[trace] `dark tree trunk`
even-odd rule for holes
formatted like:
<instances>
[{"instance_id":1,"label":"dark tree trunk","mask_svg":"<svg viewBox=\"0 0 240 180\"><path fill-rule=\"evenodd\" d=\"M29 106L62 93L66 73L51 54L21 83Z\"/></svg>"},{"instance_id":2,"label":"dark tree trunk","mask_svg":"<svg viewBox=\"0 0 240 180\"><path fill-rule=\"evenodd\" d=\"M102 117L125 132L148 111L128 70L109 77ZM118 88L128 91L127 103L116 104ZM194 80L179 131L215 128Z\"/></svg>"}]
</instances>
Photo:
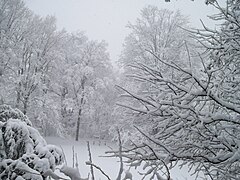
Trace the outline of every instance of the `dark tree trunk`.
<instances>
[{"instance_id":1,"label":"dark tree trunk","mask_svg":"<svg viewBox=\"0 0 240 180\"><path fill-rule=\"evenodd\" d=\"M26 97L24 98L23 107L23 113L25 116L27 112L28 102L28 97Z\"/></svg>"},{"instance_id":2,"label":"dark tree trunk","mask_svg":"<svg viewBox=\"0 0 240 180\"><path fill-rule=\"evenodd\" d=\"M16 104L16 108L19 108L20 104L20 97L21 99L20 95L21 97L20 91L21 87L21 83L19 83L18 86L17 91Z\"/></svg>"},{"instance_id":3,"label":"dark tree trunk","mask_svg":"<svg viewBox=\"0 0 240 180\"><path fill-rule=\"evenodd\" d=\"M76 132L76 136L75 140L78 141L79 137L80 125L81 118L83 106L84 106L84 96L85 96L84 92L85 86L86 78L84 75L84 77L81 81L81 89L82 95L80 101L80 105L78 102L79 108L78 114L77 125ZM77 99L77 95L76 93L76 97Z\"/></svg>"},{"instance_id":4,"label":"dark tree trunk","mask_svg":"<svg viewBox=\"0 0 240 180\"><path fill-rule=\"evenodd\" d=\"M81 107L78 112L77 126L76 131L76 136L75 140L78 141L79 137L80 127L81 115L82 111L82 107Z\"/></svg>"}]
</instances>

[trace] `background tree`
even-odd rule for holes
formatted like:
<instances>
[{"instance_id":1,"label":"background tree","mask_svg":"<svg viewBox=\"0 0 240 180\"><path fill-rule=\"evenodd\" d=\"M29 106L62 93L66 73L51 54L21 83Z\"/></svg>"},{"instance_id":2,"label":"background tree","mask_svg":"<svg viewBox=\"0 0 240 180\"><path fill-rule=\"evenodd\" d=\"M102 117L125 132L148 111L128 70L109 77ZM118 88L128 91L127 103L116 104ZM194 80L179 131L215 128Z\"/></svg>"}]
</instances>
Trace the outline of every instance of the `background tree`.
<instances>
[{"instance_id":1,"label":"background tree","mask_svg":"<svg viewBox=\"0 0 240 180\"><path fill-rule=\"evenodd\" d=\"M60 72L61 79L58 84L53 85L52 91L59 95L61 99L61 110L62 118L64 126L70 130L69 132L73 132L73 129L75 129L75 139L78 140L80 131L81 125L92 124L90 119L93 119L94 113L97 114L97 107L99 102L103 101L104 92L105 84L111 82L107 80L112 71L108 53L106 51L106 43L104 42L90 41L86 36L81 33L78 33L67 36L62 49L62 57L63 66L58 66L56 70Z\"/></svg>"},{"instance_id":2,"label":"background tree","mask_svg":"<svg viewBox=\"0 0 240 180\"><path fill-rule=\"evenodd\" d=\"M13 94L14 88L14 83L12 78L11 77L12 73L14 76L17 70L13 67L10 65L14 63L14 56L13 49L18 49L14 47L16 47L17 42L21 40L22 28L22 22L27 18L32 16L32 15L24 5L24 3L20 1L16 1L13 0L9 1L1 1L0 4L1 19L0 23L1 29L1 46L0 48L2 56L1 57L1 74L1 83L4 84L1 88L1 102L3 103L7 100L13 103L17 99L12 98L17 96Z\"/></svg>"},{"instance_id":3,"label":"background tree","mask_svg":"<svg viewBox=\"0 0 240 180\"><path fill-rule=\"evenodd\" d=\"M160 88L158 83L152 76L150 81L144 79L147 77L151 77L151 72L147 69L150 68L156 70L155 74L159 72L159 76L164 76L171 78L177 75L175 70L170 68L156 58L151 55L155 54L160 58L168 62L173 62L183 67L188 63L186 51L186 41L190 41L190 39L187 32L180 28L181 27L187 28L188 22L186 18L178 12L174 12L164 9L159 9L153 6L149 6L141 11L141 18L137 19L135 24L129 24L128 27L130 28L131 32L125 41L123 53L120 60L124 67L124 73L126 77L120 86L129 92L138 94L138 96L148 96L148 98L158 98L162 96L159 93ZM129 101L129 95L124 94L122 99L118 102L122 106L131 106L133 110L138 107L142 100L137 100ZM135 118L127 116L128 120L135 122L136 118L139 124L144 123L149 130L149 126L156 126L152 123L150 123L143 118L139 117ZM133 113L128 112L131 116ZM148 109L147 105L145 108Z\"/></svg>"},{"instance_id":4,"label":"background tree","mask_svg":"<svg viewBox=\"0 0 240 180\"><path fill-rule=\"evenodd\" d=\"M33 14L25 5L22 1L10 0L12 1L1 1L1 16L2 20L0 25L1 29L1 54L2 52L1 61L1 85L0 89L1 93L1 100L2 104L6 103L11 105L20 109L31 118L34 124L41 124L44 129L43 122L47 121L50 123L55 121L55 124L58 124L54 115L50 116L49 112L57 112L55 111L51 111L43 113L42 110L53 109L49 100L49 93L45 90L49 83L49 71L51 71L52 67L55 62L57 53L56 49L57 45L62 38L63 32L57 32L56 27L55 18L48 16L46 18L42 18Z\"/></svg>"}]
</instances>

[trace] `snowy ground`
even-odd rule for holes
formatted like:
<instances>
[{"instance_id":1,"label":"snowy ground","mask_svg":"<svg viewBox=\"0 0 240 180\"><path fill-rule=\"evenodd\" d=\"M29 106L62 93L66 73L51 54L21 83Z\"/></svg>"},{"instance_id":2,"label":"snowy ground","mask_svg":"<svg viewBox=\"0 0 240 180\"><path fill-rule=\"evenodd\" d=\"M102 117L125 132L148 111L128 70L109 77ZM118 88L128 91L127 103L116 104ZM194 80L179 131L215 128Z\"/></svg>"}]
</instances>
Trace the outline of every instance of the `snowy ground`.
<instances>
[{"instance_id":1,"label":"snowy ground","mask_svg":"<svg viewBox=\"0 0 240 180\"><path fill-rule=\"evenodd\" d=\"M73 152L72 147L74 146L75 153L79 154L78 155L78 160L81 177L83 178L87 177L87 176L90 171L90 167L86 165L85 166L85 162L89 160L89 158L87 148L87 140L81 140L78 142L71 140L66 140L54 137L47 137L46 139L49 144L54 144L62 147L66 156L68 162L68 166L72 167L73 158L72 157ZM105 155L105 151L111 150L108 146L115 148L116 150L117 148L114 144L110 143L106 143L106 146L104 141L103 140L99 146L99 141L92 140L88 140L90 141L92 156L93 163L101 167L105 172L105 173L109 175L111 179L116 179L119 168L118 158L113 158L99 157ZM186 168L178 169L180 168L175 167L171 172L171 177L175 180L191 180L195 179L194 177L190 176ZM101 173L96 170L94 170L96 180L104 180L106 179ZM131 171L133 175L133 180L137 180L141 179L137 171L133 172L131 169Z\"/></svg>"}]
</instances>

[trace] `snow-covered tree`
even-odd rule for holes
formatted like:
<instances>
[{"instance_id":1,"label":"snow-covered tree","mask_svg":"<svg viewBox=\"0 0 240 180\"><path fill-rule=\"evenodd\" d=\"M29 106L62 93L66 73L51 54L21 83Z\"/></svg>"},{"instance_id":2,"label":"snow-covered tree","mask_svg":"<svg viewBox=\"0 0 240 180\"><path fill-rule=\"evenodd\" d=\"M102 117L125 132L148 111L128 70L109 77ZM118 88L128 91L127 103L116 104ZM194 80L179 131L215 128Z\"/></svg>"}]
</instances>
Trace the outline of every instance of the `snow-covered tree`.
<instances>
[{"instance_id":1,"label":"snow-covered tree","mask_svg":"<svg viewBox=\"0 0 240 180\"><path fill-rule=\"evenodd\" d=\"M14 95L14 91L15 87L14 80L11 75L16 73L17 70L12 67L14 62L14 54L13 50L17 50L16 46L17 42L21 40L21 34L23 33L22 29L23 25L22 23L28 18L32 16L31 12L25 7L23 1L12 0L8 1L0 1L0 11L1 17L0 24L1 30L0 37L0 45L1 59L0 57L1 85L0 89L1 93L1 102L4 103L8 102L12 104L16 102L16 95Z\"/></svg>"},{"instance_id":2,"label":"snow-covered tree","mask_svg":"<svg viewBox=\"0 0 240 180\"><path fill-rule=\"evenodd\" d=\"M166 61L174 59L175 62L184 63L179 59L183 59L180 57L186 52L182 50L185 49L185 42L187 39L188 33L181 28L188 28L188 21L186 17L182 15L179 11L175 12L165 9L158 9L157 7L148 5L141 12L141 18L137 18L136 23L132 24L131 22L127 27L131 30L130 34L126 37L124 45L124 49L120 61L126 66L130 66L127 72L134 70L130 67L138 64L136 63L150 64L159 68L164 69L165 65L149 56L149 51L157 55L161 58L164 58ZM165 70L165 73L168 73L168 70Z\"/></svg>"},{"instance_id":3,"label":"snow-covered tree","mask_svg":"<svg viewBox=\"0 0 240 180\"><path fill-rule=\"evenodd\" d=\"M22 0L0 1L0 30L0 50L1 54L0 61L0 104L10 104L14 107L19 108L22 112L30 117L34 125L45 135L50 135L59 134L63 135L73 131L76 127L80 128L80 118L83 114L85 120L90 122L85 125L94 124L96 123L89 123L100 114L107 114L107 106L101 106L102 111L98 112L97 107L105 101L104 99L109 92L105 91L107 83L111 82L113 72L107 51L105 42L98 42L89 40L84 34L80 33L71 34L64 31L57 31L56 26L56 19L51 16L43 17L37 16L27 8ZM67 131L63 131L65 127Z\"/></svg>"},{"instance_id":4,"label":"snow-covered tree","mask_svg":"<svg viewBox=\"0 0 240 180\"><path fill-rule=\"evenodd\" d=\"M88 124L88 128L85 130L89 131L91 136L93 136L98 137L102 139L111 137L109 135L109 128L111 128L114 122L114 119L117 118L115 113L114 112L116 100L117 95L116 92L115 86L116 80L112 73L108 74L112 76L113 77L106 77L101 80L99 78L99 80L96 85L96 90L91 100L91 108L92 112L90 121Z\"/></svg>"},{"instance_id":5,"label":"snow-covered tree","mask_svg":"<svg viewBox=\"0 0 240 180\"><path fill-rule=\"evenodd\" d=\"M58 124L56 111L54 107L56 106L50 95L47 91L50 79L49 74L57 58L58 44L64 33L56 30L55 18L50 16L44 18L37 16L26 7L23 1L15 0L8 1L1 1L0 4L1 19L0 24L1 29L0 48L1 53L0 64L1 77L0 84L1 82L0 90L1 102L9 104L20 109L31 118L34 124L44 125L47 128L46 124ZM50 110L47 113L46 110Z\"/></svg>"},{"instance_id":6,"label":"snow-covered tree","mask_svg":"<svg viewBox=\"0 0 240 180\"><path fill-rule=\"evenodd\" d=\"M99 104L104 103L104 96L108 97L103 93L107 94L107 84L111 82L112 77L112 69L108 54L106 50L106 44L104 41L100 42L90 40L81 32L73 34L67 34L62 44L61 51L61 58L59 55L58 64L53 68L52 77L57 80L52 82L49 91L58 96L61 114L61 119L64 126L70 133L70 135L75 135L75 139L78 140L79 136L80 128L83 127L87 130L89 125L95 125L94 119L97 120L98 113L97 110L98 106L105 107ZM104 110L106 113L107 109Z\"/></svg>"},{"instance_id":7,"label":"snow-covered tree","mask_svg":"<svg viewBox=\"0 0 240 180\"><path fill-rule=\"evenodd\" d=\"M183 67L188 64L186 50L187 41L189 40L188 33L181 28L187 28L188 22L186 18L179 12L173 12L166 9L159 9L154 6L148 6L141 11L141 18L137 19L135 24L129 24L128 26L132 32L127 37L124 45L124 49L120 61L124 67L124 73L126 77L123 81L120 86L133 93L138 93L138 95L149 95L149 98L155 98L159 96L158 87L154 86L151 81L144 81L145 76L151 75L147 68L150 67L160 73L159 76L164 75L168 77L176 76L177 72L173 69L171 69L152 55L155 54L160 58L168 62L171 61ZM142 123L149 124L143 119L139 117L135 118L130 116L126 117L123 114L119 119L123 119L122 124L124 126L124 119L128 119L130 124L137 119L139 124L141 119L142 119ZM120 101L121 106L138 106L138 101L130 101L123 97ZM125 131L130 128L127 124L128 128L124 128ZM127 110L123 109L122 111L126 112ZM143 76L143 79L139 78Z\"/></svg>"},{"instance_id":8,"label":"snow-covered tree","mask_svg":"<svg viewBox=\"0 0 240 180\"><path fill-rule=\"evenodd\" d=\"M0 179L10 179L27 180L25 179L34 180L32 179L39 180L47 179L49 175L52 175L56 167L62 163L63 163L63 155L61 149L57 147L52 145L48 145L35 128L33 128L27 116L17 109L14 109L9 106L5 105L1 105L0 108Z\"/></svg>"},{"instance_id":9,"label":"snow-covered tree","mask_svg":"<svg viewBox=\"0 0 240 180\"><path fill-rule=\"evenodd\" d=\"M144 89L139 92L131 92L125 89L126 95L124 96L134 100L134 104L128 104L124 105L136 114L135 126L138 131L143 137L141 144L133 142L133 148L123 152L123 155L129 158L130 165L137 166L145 162L144 167L148 169L144 175L145 176L159 177L165 175L167 179L170 179L170 173L168 169L177 164L186 165L198 176L207 176L212 179L239 179L239 171L240 161L239 132L240 126L239 119L240 115L239 86L239 45L240 40L239 35L240 29L240 5L238 0L230 0L225 8L219 6L217 2L210 4L219 10L219 14L212 16L212 20L221 20L221 25L219 29L212 30L204 26L204 30L199 30L193 33L193 37L199 41L201 45L200 52L205 48L205 53L199 53L198 58L192 55L187 46L185 50L188 63L183 66L175 62L174 58L166 59L153 51L139 51L147 53L148 57L163 64L167 68L168 73L163 69L147 64L140 64L137 66L132 66L138 70L133 72L133 77L141 82L138 84L147 84L148 89ZM194 68L194 64L196 60L203 64L197 68ZM159 175L160 169L166 172Z\"/></svg>"},{"instance_id":10,"label":"snow-covered tree","mask_svg":"<svg viewBox=\"0 0 240 180\"><path fill-rule=\"evenodd\" d=\"M26 114L32 98L37 96L33 93L39 89L39 86L44 86L46 80L46 72L48 71L49 65L54 58L55 54L54 47L60 37L57 35L56 29L55 18L51 17L41 18L35 16L29 18L26 27L22 30L25 32L21 40L18 44L16 48L18 50L13 50L15 58L15 62L16 68L13 63L11 67L15 68L15 72L16 76L11 76L16 84L16 91L15 89L17 95L16 99L16 106L22 109L24 114Z\"/></svg>"}]
</instances>

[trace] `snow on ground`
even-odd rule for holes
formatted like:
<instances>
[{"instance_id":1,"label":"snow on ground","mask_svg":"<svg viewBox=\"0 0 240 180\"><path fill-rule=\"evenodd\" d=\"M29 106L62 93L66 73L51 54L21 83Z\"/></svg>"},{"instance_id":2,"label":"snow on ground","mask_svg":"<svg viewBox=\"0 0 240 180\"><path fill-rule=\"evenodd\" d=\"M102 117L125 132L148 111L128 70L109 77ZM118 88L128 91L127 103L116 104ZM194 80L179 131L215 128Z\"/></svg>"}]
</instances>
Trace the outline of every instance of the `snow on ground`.
<instances>
[{"instance_id":1,"label":"snow on ground","mask_svg":"<svg viewBox=\"0 0 240 180\"><path fill-rule=\"evenodd\" d=\"M99 157L105 155L105 152L110 150L109 146L110 147L117 149L117 145L107 142L105 145L105 141L101 141L99 144L99 140L92 140L82 139L77 142L73 140L64 139L53 137L47 137L46 140L49 144L52 144L57 145L62 147L66 156L68 166L72 167L73 159L73 151L72 149L74 145L74 150L78 157L78 161L80 173L82 178L86 178L90 172L90 167L85 164L86 161L89 161L89 158L87 148L87 141L91 142L90 143L93 163L101 167L104 172L109 175L112 180L116 179L119 169L120 164L119 163L117 158L113 158ZM175 168L171 170L171 176L173 180L192 180L196 178L192 176L191 176L187 169L188 168L184 168L180 169L176 166ZM98 180L104 180L106 179L98 170L94 169L95 179ZM131 172L133 175L133 180L137 180L141 179L139 175L136 170L132 169L131 168Z\"/></svg>"}]
</instances>

